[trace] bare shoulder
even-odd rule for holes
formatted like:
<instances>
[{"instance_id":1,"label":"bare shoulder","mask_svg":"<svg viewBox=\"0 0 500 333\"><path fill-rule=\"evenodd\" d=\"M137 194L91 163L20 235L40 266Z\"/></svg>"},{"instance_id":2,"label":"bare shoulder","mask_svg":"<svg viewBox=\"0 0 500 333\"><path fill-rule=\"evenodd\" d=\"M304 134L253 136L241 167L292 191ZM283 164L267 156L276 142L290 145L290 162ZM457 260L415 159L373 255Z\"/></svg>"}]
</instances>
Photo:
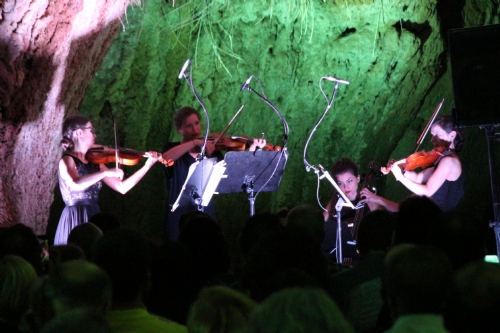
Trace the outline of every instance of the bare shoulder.
<instances>
[{"instance_id":1,"label":"bare shoulder","mask_svg":"<svg viewBox=\"0 0 500 333\"><path fill-rule=\"evenodd\" d=\"M438 169L447 169L447 175L446 179L450 181L455 181L460 175L462 171L462 167L461 162L457 155L453 154L454 155L447 156L442 158L438 165Z\"/></svg>"}]
</instances>

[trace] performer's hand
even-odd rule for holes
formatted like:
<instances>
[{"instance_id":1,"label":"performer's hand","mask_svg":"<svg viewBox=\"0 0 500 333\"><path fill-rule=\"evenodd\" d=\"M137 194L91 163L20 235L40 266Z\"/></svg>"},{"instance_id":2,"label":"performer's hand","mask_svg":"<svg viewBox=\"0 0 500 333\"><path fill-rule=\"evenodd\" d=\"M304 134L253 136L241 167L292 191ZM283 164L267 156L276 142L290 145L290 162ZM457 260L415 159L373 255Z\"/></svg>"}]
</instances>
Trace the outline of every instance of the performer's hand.
<instances>
[{"instance_id":1,"label":"performer's hand","mask_svg":"<svg viewBox=\"0 0 500 333\"><path fill-rule=\"evenodd\" d=\"M206 144L205 151L207 156L211 156L212 154L215 150L215 144L214 146L213 141L209 140Z\"/></svg>"},{"instance_id":2,"label":"performer's hand","mask_svg":"<svg viewBox=\"0 0 500 333\"><path fill-rule=\"evenodd\" d=\"M404 177L402 170L402 166L406 163L406 160L405 159L401 159L403 160L396 161L391 169L391 171L394 175L397 181L398 180L399 182L400 178Z\"/></svg>"},{"instance_id":3,"label":"performer's hand","mask_svg":"<svg viewBox=\"0 0 500 333\"><path fill-rule=\"evenodd\" d=\"M252 140L254 141L253 142L252 144L249 148L249 151L254 151L258 148L262 149L263 148L265 147L267 143L265 139L261 138L260 139L256 138Z\"/></svg>"},{"instance_id":4,"label":"performer's hand","mask_svg":"<svg viewBox=\"0 0 500 333\"><path fill-rule=\"evenodd\" d=\"M145 164L146 165L149 167L150 167L159 160L162 156L160 153L152 151L150 151L145 154L148 158Z\"/></svg>"},{"instance_id":5,"label":"performer's hand","mask_svg":"<svg viewBox=\"0 0 500 333\"><path fill-rule=\"evenodd\" d=\"M377 195L366 188L363 188L360 192L360 197L363 198L359 201L363 203L374 201L375 201Z\"/></svg>"}]
</instances>

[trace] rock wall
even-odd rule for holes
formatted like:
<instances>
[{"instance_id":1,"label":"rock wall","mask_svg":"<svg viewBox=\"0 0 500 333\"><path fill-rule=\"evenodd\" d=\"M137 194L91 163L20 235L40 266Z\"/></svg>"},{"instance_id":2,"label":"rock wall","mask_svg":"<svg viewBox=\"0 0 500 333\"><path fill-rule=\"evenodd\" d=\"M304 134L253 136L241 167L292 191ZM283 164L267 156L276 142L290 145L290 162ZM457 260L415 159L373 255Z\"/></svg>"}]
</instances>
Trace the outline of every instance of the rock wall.
<instances>
[{"instance_id":1,"label":"rock wall","mask_svg":"<svg viewBox=\"0 0 500 333\"><path fill-rule=\"evenodd\" d=\"M288 146L290 157L278 192L260 194L256 202L256 211L275 211L302 203L316 204L316 175L305 171L302 159L305 142L312 128L326 108L327 102L319 87L320 77L327 75L349 80L350 85L340 85L334 104L313 136L306 156L311 164L329 166L340 157L348 156L360 164L362 172L367 172L368 161L384 164L391 158L406 156L414 150L415 143L437 104L445 97L441 114L450 113L453 106L453 95L447 45L447 29L474 25L498 23L499 7L497 2L436 0L432 1L261 1L175 1L175 8L172 3L146 1L141 8L130 8L125 31L117 38L89 89L80 111L93 117L98 124L103 142L112 143L110 122L96 116L106 99L115 107L121 133L120 144L131 148L160 150L164 142L180 138L171 127L174 113L180 106L191 105L201 109L186 81L177 79L177 75L185 60L192 59L192 77L195 88L206 105L210 118L210 131L221 131L244 102L247 106L230 129L230 133L260 137L263 131L272 144L282 144L283 130L277 115L254 94L238 91L249 75L255 75L251 86L259 92L258 77L267 97L287 119L290 127ZM166 194L162 167L158 165L125 199L111 193L103 193L103 206L112 211L119 211L125 224L137 228L154 237L159 235ZM237 231L250 212L246 194L219 196L215 198L221 220L228 232ZM389 177L376 182L380 193L396 201L408 196L408 191ZM484 134L474 128L469 130L474 149L464 151L464 158L475 161L485 157ZM466 209L473 206L488 219L489 201L479 206L469 193L463 204ZM322 180L319 192L321 204L327 204L332 186ZM476 181L485 197L489 196L489 179L484 177ZM327 98L331 98L334 85L324 80L322 86ZM487 171L487 161L478 166L464 160L465 167Z\"/></svg>"}]
</instances>

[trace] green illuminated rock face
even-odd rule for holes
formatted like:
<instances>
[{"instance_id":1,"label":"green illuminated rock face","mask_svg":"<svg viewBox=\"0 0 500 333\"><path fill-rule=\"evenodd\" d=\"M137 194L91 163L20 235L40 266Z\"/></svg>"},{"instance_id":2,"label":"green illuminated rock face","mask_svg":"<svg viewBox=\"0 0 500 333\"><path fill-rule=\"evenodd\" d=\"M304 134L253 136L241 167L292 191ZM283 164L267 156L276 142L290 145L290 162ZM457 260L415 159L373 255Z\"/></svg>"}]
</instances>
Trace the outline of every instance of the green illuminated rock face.
<instances>
[{"instance_id":1,"label":"green illuminated rock face","mask_svg":"<svg viewBox=\"0 0 500 333\"><path fill-rule=\"evenodd\" d=\"M332 76L350 81L349 85L339 85L335 102L313 136L307 152L307 159L312 165L330 167L339 157L349 157L359 163L361 172L367 172L368 161L384 164L391 158L401 158L413 152L415 143L437 104L444 98L445 102L441 114L449 113L454 103L446 44L446 30L450 28L498 22L498 5L468 1L352 1L348 0L254 1L193 1L157 2L145 0L142 7L131 7L121 32L88 90L80 112L91 116L98 130L98 142L113 144L112 123L97 116L105 100L110 100L118 124L120 145L129 148L161 151L164 142L180 138L172 127L172 116L180 106L191 105L201 109L186 81L177 79L177 75L185 60L192 59L192 83L206 105L210 118L210 132L221 131L244 102L246 107L227 133L260 137L264 131L268 141L275 145L283 145L283 127L276 113L255 95L239 89L250 75L255 75L250 85L260 93L258 79L266 95L288 121L290 132L287 145L290 157L278 192L260 194L256 201L256 211L275 211L302 203L316 204L317 176L312 172L306 172L302 158L307 137L327 106L327 100L320 90L320 84L327 98L331 98L335 84L319 78ZM118 211L124 223L158 238L165 207L166 190L162 167L158 164L136 188L124 197L105 192L102 197L102 209ZM220 217L229 232L236 230L250 214L247 194L219 195L215 200ZM398 202L410 193L390 177L378 181L379 193ZM321 203L325 206L331 194L331 185L322 179L319 192ZM483 193L490 195L486 178ZM464 156L476 154L465 151Z\"/></svg>"}]
</instances>

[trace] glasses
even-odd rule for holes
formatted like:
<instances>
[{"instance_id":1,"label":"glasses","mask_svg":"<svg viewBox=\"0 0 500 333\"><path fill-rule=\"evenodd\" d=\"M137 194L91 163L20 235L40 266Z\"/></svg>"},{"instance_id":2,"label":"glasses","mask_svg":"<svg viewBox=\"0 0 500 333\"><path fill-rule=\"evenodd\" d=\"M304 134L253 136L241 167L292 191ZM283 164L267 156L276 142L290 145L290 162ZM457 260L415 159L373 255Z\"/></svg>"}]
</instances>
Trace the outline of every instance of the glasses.
<instances>
[{"instance_id":1,"label":"glasses","mask_svg":"<svg viewBox=\"0 0 500 333\"><path fill-rule=\"evenodd\" d=\"M83 129L81 130L85 129L89 129L92 134L96 134L95 131L96 130L92 127L78 127L78 129Z\"/></svg>"}]
</instances>

